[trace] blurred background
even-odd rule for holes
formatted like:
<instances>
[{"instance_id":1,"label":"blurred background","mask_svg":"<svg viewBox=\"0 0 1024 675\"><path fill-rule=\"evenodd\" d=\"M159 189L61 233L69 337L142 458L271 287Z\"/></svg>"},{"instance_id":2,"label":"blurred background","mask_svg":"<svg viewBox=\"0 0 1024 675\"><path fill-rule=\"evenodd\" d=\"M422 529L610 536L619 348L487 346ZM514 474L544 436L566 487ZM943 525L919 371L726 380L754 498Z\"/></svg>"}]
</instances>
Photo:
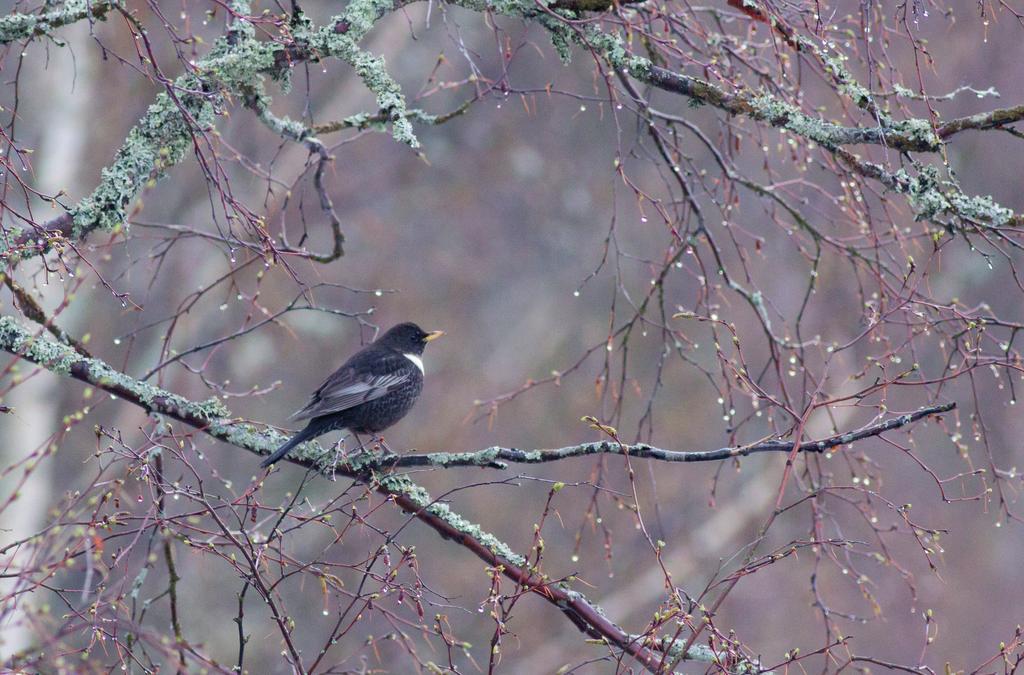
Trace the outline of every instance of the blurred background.
<instances>
[{"instance_id":1,"label":"blurred background","mask_svg":"<svg viewBox=\"0 0 1024 675\"><path fill-rule=\"evenodd\" d=\"M154 226L171 224L214 233L225 226L197 161L191 157L143 195L127 237L98 233L88 238L76 276L26 263L14 275L93 355L140 378L169 355L227 335L288 305L305 287L313 304L354 316L304 310L163 368L151 381L195 400L221 394L234 415L282 427L325 376L381 328L407 319L448 334L426 350L426 393L412 413L385 436L394 449L460 452L488 447L551 448L602 438L579 418L590 414L615 425L624 441L644 440L671 450L705 450L759 440L792 424L780 410L737 394L715 351L729 331L713 323L671 318L666 324L686 339L679 352L653 324L604 349L660 274L673 238L663 218L618 175L617 156L635 184L664 197L665 171L636 117L615 109L588 53L564 65L540 28L433 3L411 6L380 21L362 47L383 57L412 104L434 113L451 112L481 89L467 77L510 83L508 96L495 87L444 125L416 125L421 155L377 132L325 136L335 158L326 181L345 233L345 256L321 266L295 256L268 266L249 251ZM875 437L809 463L832 484L871 492L801 503L777 517L757 552L821 536L852 540L851 550L819 559L810 546L741 578L713 619L767 664L823 647L822 601L855 655L952 671L977 668L1010 640L1021 617L1024 538L1014 515L1022 426L1011 388L1019 373L991 368L945 383L888 389L882 397L889 411L905 412L937 400L959 402L958 413L890 435L942 478L993 466L1007 472L999 486L977 475L943 484L949 497L985 497L946 503L934 478L901 448ZM544 568L553 577L578 574L581 589L628 631L641 632L666 597L664 574L639 530L624 459L591 457L500 471L467 468L416 472L414 478L461 513L525 554L553 481L566 482L544 527ZM792 332L808 286L810 238L781 228L770 205L746 192L729 214L730 231L711 209L707 216L734 277L763 295L777 336L819 343L790 378L796 400L820 378L829 396L857 390L867 356L894 356L938 379L947 373L948 343L898 321L830 359L823 347L853 341L866 330L875 281L833 250L822 257L799 337ZM2 106L17 110L17 139L33 151L28 174L34 187L69 204L90 193L127 133L162 88L111 55L132 56L132 37L117 20L61 29L66 49L40 41L5 55ZM724 463L668 464L634 460L639 511L676 585L692 597L737 568L774 508L786 457L767 454ZM6 512L3 541L25 537L59 518L55 511L114 458L97 459L96 424L119 429L127 446L145 447L152 423L137 409L23 363L5 371L0 457L5 466L59 438L59 450L38 464L23 485L16 470L4 476L2 497L21 491ZM1022 102L1022 27L1009 12L967 0L906 15L928 52L916 55L893 33L886 56L907 79L939 95L965 85L999 90L999 99L967 93L932 105L947 119ZM235 199L267 217L270 231L324 252L332 246L302 146L283 142L238 105L219 124L219 149ZM1022 294L1011 273L1019 253L986 258L960 238L936 252L899 195L868 194L863 205L874 231L915 232L883 249L896 269L915 255L930 297L1021 322ZM485 666L494 623L482 610L492 585L480 560L414 522L401 530L399 542L416 547L419 576L428 587L425 621L444 613L455 635L474 646L458 658L465 673ZM835 171L802 141L793 161L787 135L749 124L734 165L765 182L798 183L800 212L839 241L855 238ZM222 664L233 664L237 649L235 618L242 583L220 557L178 544L179 601L185 637ZM505 672L613 672L614 662L585 663L604 655L543 599L526 596L514 606L500 660ZM662 283L667 311L714 312L734 325L750 371L764 369L773 351L756 313L741 296L706 279L692 255ZM948 160L965 190L1021 210L1018 140L1005 133L965 132L950 145ZM322 123L374 109L372 97L346 65L330 62L297 69L292 95L276 94L275 112ZM401 641L372 641L396 628L370 611L333 653L341 668L407 672L414 668ZM337 601L297 575L280 586L298 625L296 644L311 655L334 625ZM258 474L256 457L200 436L194 441L211 490L237 495ZM328 530L306 528L286 539L295 560L318 556L341 563L361 560L382 542L369 527L356 528L337 544ZM251 594L246 615L251 672L288 672L267 607ZM840 406L812 417L803 435L815 439L868 424L880 413L877 397L868 407ZM52 612L4 628L5 653L31 646L66 607L37 589L31 602ZM667 95L651 94L655 106L690 119L720 143L725 116ZM207 6L183 2L166 15L211 42L223 27L223 10L200 27ZM285 503L301 482L303 470L286 465L266 480L259 497L264 504ZM706 148L687 140L688 166L715 182L722 172ZM942 530L927 556L913 530L886 502L911 506L915 527ZM338 483L315 479L302 489L311 512L342 488ZM406 627L427 659L447 663L442 644ZM372 526L392 532L408 519L394 509L379 509ZM831 85L811 76L800 82L807 101L827 98ZM167 571L157 564L146 579L142 596L153 597L166 585ZM802 468L788 484L785 504L797 502L810 488ZM145 622L166 633L168 607L154 601ZM181 72L170 45L154 40L170 76ZM317 23L338 10L327 2L306 7ZM41 222L61 212L37 199L33 214ZM858 5L839 2L828 8L840 21ZM811 667L837 667L835 658L808 661ZM556 372L559 378L502 398ZM4 314L17 313L5 288ZM875 148L896 167L898 153ZM130 477L123 492L144 494ZM65 419L88 404L83 421Z\"/></svg>"}]
</instances>

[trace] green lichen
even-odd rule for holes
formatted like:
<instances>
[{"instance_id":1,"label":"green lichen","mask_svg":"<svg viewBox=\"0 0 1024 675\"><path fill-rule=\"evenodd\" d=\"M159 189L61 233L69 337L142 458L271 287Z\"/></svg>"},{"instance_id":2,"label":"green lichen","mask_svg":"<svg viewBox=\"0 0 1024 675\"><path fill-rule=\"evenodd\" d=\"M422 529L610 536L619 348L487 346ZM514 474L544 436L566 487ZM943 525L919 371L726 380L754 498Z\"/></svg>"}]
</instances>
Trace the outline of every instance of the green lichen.
<instances>
[{"instance_id":1,"label":"green lichen","mask_svg":"<svg viewBox=\"0 0 1024 675\"><path fill-rule=\"evenodd\" d=\"M205 401L197 403L176 394L133 378L118 371L98 359L78 358L86 366L92 382L105 387L117 387L129 393L149 409L165 409L172 408L187 416L208 420L230 416L230 411L216 398L212 397ZM71 348L67 348L73 354L77 354Z\"/></svg>"},{"instance_id":2,"label":"green lichen","mask_svg":"<svg viewBox=\"0 0 1024 675\"><path fill-rule=\"evenodd\" d=\"M630 642L650 647L656 645L658 649L666 654L671 663L685 660L719 664L730 663L731 667L727 672L736 674L747 673L760 673L764 675L771 675L771 671L763 671L757 661L752 661L738 654L731 654L725 651L717 652L706 645L694 644L684 653L686 641L678 636L663 636L659 638L651 635L633 634L627 636ZM568 609L571 602L588 602L584 595L574 590L566 582L560 582L554 585L566 594L568 601L558 601L558 606L563 609ZM599 615L606 616L601 607L588 603Z\"/></svg>"},{"instance_id":3,"label":"green lichen","mask_svg":"<svg viewBox=\"0 0 1024 675\"><path fill-rule=\"evenodd\" d=\"M526 558L513 551L509 546L492 534L485 531L476 524L468 520L459 514L451 510L447 504L438 502L427 507L426 511L440 518L460 532L478 541L493 553L514 565L524 568L527 564Z\"/></svg>"},{"instance_id":4,"label":"green lichen","mask_svg":"<svg viewBox=\"0 0 1024 675\"><path fill-rule=\"evenodd\" d=\"M205 97L197 94L183 94L179 96L180 107L165 93L160 93L143 117L129 133L124 143L115 156L114 162L102 170L100 183L91 195L81 200L71 211L74 224L74 236L80 238L93 229L112 230L125 222L128 208L147 183L161 178L169 167L179 163L192 146L193 123L186 120L182 110L189 115L199 130L207 130L213 127L214 103L220 103L220 96ZM194 90L203 88L201 82L191 76L179 79L177 83L179 90Z\"/></svg>"},{"instance_id":5,"label":"green lichen","mask_svg":"<svg viewBox=\"0 0 1024 675\"><path fill-rule=\"evenodd\" d=\"M98 359L84 357L70 346L41 335L34 335L8 315L0 319L0 349L16 354L57 374L69 376L73 367L79 368L75 374L99 386L118 389L134 397L149 409L163 410L173 409L186 416L207 420L229 416L229 412L217 398L197 403L178 395L123 374Z\"/></svg>"},{"instance_id":6,"label":"green lichen","mask_svg":"<svg viewBox=\"0 0 1024 675\"><path fill-rule=\"evenodd\" d=\"M529 0L466 0L458 4L463 7L478 12L490 12L505 16L531 17L540 13L537 7ZM546 4L550 5L550 1Z\"/></svg>"},{"instance_id":7,"label":"green lichen","mask_svg":"<svg viewBox=\"0 0 1024 675\"><path fill-rule=\"evenodd\" d=\"M270 429L246 422L239 422L221 418L213 420L206 429L209 434L231 444L266 454L270 454L274 449L287 440L286 437Z\"/></svg>"},{"instance_id":8,"label":"green lichen","mask_svg":"<svg viewBox=\"0 0 1024 675\"><path fill-rule=\"evenodd\" d=\"M608 63L612 67L619 71L624 72L637 79L644 80L648 78L653 64L646 58L634 55L628 49L620 35L607 33L592 27L587 29L585 36L586 43L596 50Z\"/></svg>"},{"instance_id":9,"label":"green lichen","mask_svg":"<svg viewBox=\"0 0 1024 675\"><path fill-rule=\"evenodd\" d=\"M280 135L287 138L300 142L309 140L313 134L312 130L307 127L303 124L286 116L278 117L266 110L260 115L260 119L271 129Z\"/></svg>"},{"instance_id":10,"label":"green lichen","mask_svg":"<svg viewBox=\"0 0 1024 675\"><path fill-rule=\"evenodd\" d=\"M633 55L627 61L625 67L628 71L630 75L640 80L646 80L650 75L653 65L649 59Z\"/></svg>"},{"instance_id":11,"label":"green lichen","mask_svg":"<svg viewBox=\"0 0 1024 675\"><path fill-rule=\"evenodd\" d=\"M758 662L750 660L739 654L725 651L717 651L705 645L697 644L691 645L684 655L683 650L687 641L677 636L663 636L659 638L654 638L644 635L630 635L632 640L646 645L656 641L660 650L664 652L672 662L687 660L721 665L730 664L726 672L736 675L757 673L761 675L771 675L771 671L764 671Z\"/></svg>"},{"instance_id":12,"label":"green lichen","mask_svg":"<svg viewBox=\"0 0 1024 675\"><path fill-rule=\"evenodd\" d=\"M927 120L916 118L912 119L889 122L888 127L892 132L906 140L908 144L919 148L923 151L936 151L941 145L941 140Z\"/></svg>"},{"instance_id":13,"label":"green lichen","mask_svg":"<svg viewBox=\"0 0 1024 675\"><path fill-rule=\"evenodd\" d=\"M52 250L62 250L64 246L64 238L59 230L48 231L38 230L33 232L17 226L13 226L5 228L0 235L0 260L14 267L22 261Z\"/></svg>"},{"instance_id":14,"label":"green lichen","mask_svg":"<svg viewBox=\"0 0 1024 675\"><path fill-rule=\"evenodd\" d=\"M572 38L568 31L560 30L554 30L550 32L550 38L555 51L563 65L570 65L572 56Z\"/></svg>"},{"instance_id":15,"label":"green lichen","mask_svg":"<svg viewBox=\"0 0 1024 675\"><path fill-rule=\"evenodd\" d=\"M1007 224L1014 216L1014 211L1000 205L989 196L966 196L954 183L940 180L938 168L932 165L920 166L917 176L911 176L903 168L893 174L895 188L906 193L917 220L932 220L938 216L947 214L992 227L997 227Z\"/></svg>"},{"instance_id":16,"label":"green lichen","mask_svg":"<svg viewBox=\"0 0 1024 675\"><path fill-rule=\"evenodd\" d=\"M827 72L831 74L837 84L838 92L850 98L860 108L874 108L874 100L869 90L861 85L856 80L846 68L843 62L849 57L840 53L831 55L817 48L812 41L804 39L800 42L805 47L810 46L820 57Z\"/></svg>"},{"instance_id":17,"label":"green lichen","mask_svg":"<svg viewBox=\"0 0 1024 675\"><path fill-rule=\"evenodd\" d=\"M212 435L240 447L266 453L271 452L288 438L279 433L253 424L232 421L230 412L219 399L212 397L206 401L196 402L158 387L146 383L118 371L99 359L85 357L69 346L43 335L35 335L11 316L0 316L0 349L15 354L56 374L69 376L74 366L76 376L83 377L95 385L131 396L138 403L153 411L170 413L174 416L208 421L206 431ZM306 443L303 447L309 455L322 456L323 452L316 443Z\"/></svg>"},{"instance_id":18,"label":"green lichen","mask_svg":"<svg viewBox=\"0 0 1024 675\"><path fill-rule=\"evenodd\" d=\"M216 112L224 106L226 95L240 95L254 102L261 119L273 130L294 140L305 140L310 132L303 125L287 118L278 118L269 113L270 99L265 95L263 79L268 75L286 85L290 64L277 58L283 46L273 41L258 41L252 23L241 19L232 23L227 36L217 39L207 56L196 63L193 71L176 79L174 83L175 101L166 93L161 93L129 134L110 165L103 170L100 182L94 191L71 209L75 237L80 238L95 229L112 230L125 222L130 206L142 190L164 176L168 169L182 161L194 142L193 133L213 129ZM317 58L335 57L348 62L376 97L378 105L390 119L395 139L414 148L419 146L399 86L388 73L384 60L361 49L358 44L379 18L394 8L393 2L386 0L358 0L349 4L344 14L334 17L326 25L314 30L309 21L299 21L294 28L296 43ZM237 2L234 9L243 16L248 13L248 3ZM9 31L28 30L19 24L10 23ZM334 27L348 25L347 31L339 33Z\"/></svg>"},{"instance_id":19,"label":"green lichen","mask_svg":"<svg viewBox=\"0 0 1024 675\"><path fill-rule=\"evenodd\" d=\"M69 374L72 366L82 360L81 356L71 348L42 336L33 335L12 318L4 315L0 320L0 349L17 354L32 362L42 366L58 374L65 375Z\"/></svg>"},{"instance_id":20,"label":"green lichen","mask_svg":"<svg viewBox=\"0 0 1024 675\"><path fill-rule=\"evenodd\" d=\"M13 266L20 262L24 256L23 247L19 247L13 245L21 239L25 232L23 228L16 226L11 226L0 230L0 261L3 261Z\"/></svg>"},{"instance_id":21,"label":"green lichen","mask_svg":"<svg viewBox=\"0 0 1024 675\"><path fill-rule=\"evenodd\" d=\"M752 108L752 116L756 119L765 121L774 126L788 129L798 135L814 141L825 147L830 148L838 146L842 140L837 132L842 128L814 117L809 116L797 107L770 95L762 94L749 97L749 103Z\"/></svg>"},{"instance_id":22,"label":"green lichen","mask_svg":"<svg viewBox=\"0 0 1024 675\"><path fill-rule=\"evenodd\" d=\"M314 133L312 129L301 123L286 116L280 117L273 114L270 109L271 100L265 93L261 83L256 87L251 88L247 94L247 104L267 127L282 137L299 142L304 142L312 138Z\"/></svg>"},{"instance_id":23,"label":"green lichen","mask_svg":"<svg viewBox=\"0 0 1024 675\"><path fill-rule=\"evenodd\" d=\"M623 40L619 35L607 33L596 29L587 32L587 42L605 58L612 66L620 69L625 67L627 59L632 55L627 49Z\"/></svg>"},{"instance_id":24,"label":"green lichen","mask_svg":"<svg viewBox=\"0 0 1024 675\"><path fill-rule=\"evenodd\" d=\"M901 97L908 98L915 98L915 92L905 87L898 83L893 83L892 87L895 94Z\"/></svg>"},{"instance_id":25,"label":"green lichen","mask_svg":"<svg viewBox=\"0 0 1024 675\"><path fill-rule=\"evenodd\" d=\"M77 22L91 16L98 19L103 17L113 8L119 6L119 2L98 0L90 2L86 0L67 0L60 8L38 14L12 13L0 18L0 45L44 35L52 36L54 29Z\"/></svg>"},{"instance_id":26,"label":"green lichen","mask_svg":"<svg viewBox=\"0 0 1024 675\"><path fill-rule=\"evenodd\" d=\"M514 565L524 567L527 563L526 558L515 552L507 544L451 509L447 504L434 501L426 490L403 475L375 475L374 479L385 491L406 496L417 506L434 516L438 517L457 531L478 541L494 554Z\"/></svg>"},{"instance_id":27,"label":"green lichen","mask_svg":"<svg viewBox=\"0 0 1024 675\"><path fill-rule=\"evenodd\" d=\"M990 195L969 197L958 190L954 190L947 194L947 198L956 214L968 220L996 227L1007 224L1014 216L1014 212L1010 209L999 205Z\"/></svg>"},{"instance_id":28,"label":"green lichen","mask_svg":"<svg viewBox=\"0 0 1024 675\"><path fill-rule=\"evenodd\" d=\"M446 467L453 464L460 465L467 465L488 466L494 463L500 452L501 448L497 447L493 447L475 452L453 453L431 453L427 455L428 460L433 466L440 467Z\"/></svg>"},{"instance_id":29,"label":"green lichen","mask_svg":"<svg viewBox=\"0 0 1024 675\"><path fill-rule=\"evenodd\" d=\"M385 112L392 124L392 134L395 140L414 148L419 147L419 142L407 117L406 103L398 84L388 72L383 57L375 56L359 47L358 43L380 18L394 9L394 3L390 0L355 0L347 6L344 14L334 17L324 26L315 31L296 35L297 40L304 41L314 54L338 58L351 65L364 84L375 95L378 108ZM347 29L340 33L334 27L344 25Z\"/></svg>"},{"instance_id":30,"label":"green lichen","mask_svg":"<svg viewBox=\"0 0 1024 675\"><path fill-rule=\"evenodd\" d=\"M384 475L374 475L375 482L388 492L394 494L403 495L409 498L416 506L421 508L426 507L433 501L429 493L426 489L410 480L408 477L402 475L384 474Z\"/></svg>"},{"instance_id":31,"label":"green lichen","mask_svg":"<svg viewBox=\"0 0 1024 675\"><path fill-rule=\"evenodd\" d=\"M240 32L230 39L221 38L216 41L208 57L196 64L197 73L201 81L233 91L238 91L245 87L258 85L266 74L276 75L279 71L276 67L276 50L270 43L260 42L249 32Z\"/></svg>"},{"instance_id":32,"label":"green lichen","mask_svg":"<svg viewBox=\"0 0 1024 675\"><path fill-rule=\"evenodd\" d=\"M378 115L374 115L369 113L363 112L344 118L341 125L362 130L365 129L384 130L385 126Z\"/></svg>"},{"instance_id":33,"label":"green lichen","mask_svg":"<svg viewBox=\"0 0 1024 675\"><path fill-rule=\"evenodd\" d=\"M68 375L74 370L75 375L109 391L131 396L134 402L152 411L170 414L180 419L208 420L204 428L210 435L238 446L266 454L271 452L286 440L286 436L250 423L230 420L230 413L217 398L202 402L195 402L117 371L99 359L84 357L71 347L44 336L35 336L10 316L0 316L0 349L16 354L57 374ZM527 561L504 542L454 511L446 504L434 501L426 490L403 475L371 473L372 480L388 493L405 495L416 505L445 522L457 531L475 539L497 556L517 566L525 566ZM372 453L361 452L343 460L340 466L353 475L365 475L367 470L386 462ZM327 471L331 454L315 442L307 442L292 452L295 459L321 465Z\"/></svg>"}]
</instances>

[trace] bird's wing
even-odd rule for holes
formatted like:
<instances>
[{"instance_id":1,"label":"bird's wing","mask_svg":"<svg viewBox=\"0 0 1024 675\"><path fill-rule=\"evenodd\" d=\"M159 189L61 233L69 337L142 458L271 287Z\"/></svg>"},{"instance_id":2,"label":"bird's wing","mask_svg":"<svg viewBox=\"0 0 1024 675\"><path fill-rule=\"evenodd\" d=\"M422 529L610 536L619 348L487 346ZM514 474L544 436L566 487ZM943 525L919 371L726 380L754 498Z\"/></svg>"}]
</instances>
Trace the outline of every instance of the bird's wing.
<instances>
[{"instance_id":1,"label":"bird's wing","mask_svg":"<svg viewBox=\"0 0 1024 675\"><path fill-rule=\"evenodd\" d=\"M398 362L394 364L386 363L394 359L386 359L376 365L381 366L393 365L388 372L374 373L353 359L329 377L313 395L309 403L290 417L296 420L321 416L341 412L363 403L382 397L411 377L410 364ZM401 355L396 355L400 359L405 360Z\"/></svg>"}]
</instances>

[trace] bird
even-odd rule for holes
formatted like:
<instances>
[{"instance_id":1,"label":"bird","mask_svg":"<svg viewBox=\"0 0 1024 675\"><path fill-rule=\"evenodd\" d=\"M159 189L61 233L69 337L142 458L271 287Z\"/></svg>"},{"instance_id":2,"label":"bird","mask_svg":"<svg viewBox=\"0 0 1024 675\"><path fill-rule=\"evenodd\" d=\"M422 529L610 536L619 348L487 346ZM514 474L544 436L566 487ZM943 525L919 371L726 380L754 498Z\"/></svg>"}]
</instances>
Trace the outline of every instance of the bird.
<instances>
[{"instance_id":1,"label":"bird","mask_svg":"<svg viewBox=\"0 0 1024 675\"><path fill-rule=\"evenodd\" d=\"M399 422L414 405L422 390L425 371L422 357L426 344L444 335L443 331L425 331L414 323L406 322L395 325L370 344L355 353L314 392L308 404L288 418L294 420L309 419L308 424L261 463L263 469L277 462L297 445L332 431L344 429L355 434L358 442L359 434L376 434Z\"/></svg>"}]
</instances>

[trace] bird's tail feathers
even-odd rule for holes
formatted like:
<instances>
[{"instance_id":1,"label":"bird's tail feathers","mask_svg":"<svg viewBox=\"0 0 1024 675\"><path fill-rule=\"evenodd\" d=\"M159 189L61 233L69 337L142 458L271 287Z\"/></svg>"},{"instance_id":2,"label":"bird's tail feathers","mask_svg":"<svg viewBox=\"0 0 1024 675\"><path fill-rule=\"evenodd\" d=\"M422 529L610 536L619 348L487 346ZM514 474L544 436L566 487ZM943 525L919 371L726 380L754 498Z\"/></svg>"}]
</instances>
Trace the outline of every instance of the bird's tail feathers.
<instances>
[{"instance_id":1,"label":"bird's tail feathers","mask_svg":"<svg viewBox=\"0 0 1024 675\"><path fill-rule=\"evenodd\" d=\"M266 468L282 459L291 449L317 435L318 429L313 428L314 425L309 425L296 434L290 439L279 447L276 451L260 463L261 468Z\"/></svg>"},{"instance_id":2,"label":"bird's tail feathers","mask_svg":"<svg viewBox=\"0 0 1024 675\"><path fill-rule=\"evenodd\" d=\"M310 418L311 411L314 406L313 401L302 408L298 410L291 414L288 418L289 421L295 421Z\"/></svg>"}]
</instances>

